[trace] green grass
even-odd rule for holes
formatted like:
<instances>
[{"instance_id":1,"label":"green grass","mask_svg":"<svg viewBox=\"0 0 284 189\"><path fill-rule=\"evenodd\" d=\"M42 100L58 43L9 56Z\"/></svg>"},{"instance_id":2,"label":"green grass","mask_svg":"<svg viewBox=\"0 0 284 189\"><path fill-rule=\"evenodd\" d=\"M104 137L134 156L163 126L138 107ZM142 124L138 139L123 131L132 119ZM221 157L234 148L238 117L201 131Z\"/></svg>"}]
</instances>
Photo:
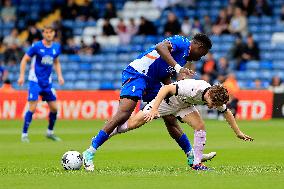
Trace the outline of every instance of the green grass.
<instances>
[{"instance_id":1,"label":"green grass","mask_svg":"<svg viewBox=\"0 0 284 189\"><path fill-rule=\"evenodd\" d=\"M66 121L58 120L56 132L64 141L57 143L47 140L44 136L47 124L45 120L37 120L32 123L30 130L30 144L21 144L20 137L22 121L6 121L0 120L0 189L17 188L23 189L68 188L133 188L137 189L144 188L206 188L231 189L250 188L265 189L284 188L284 120L260 121L239 121L239 125L245 133L254 137L255 142L245 142L236 138L230 128L228 128L225 122L215 121L206 121L207 129L207 141L205 152L217 151L217 157L205 165L212 167L215 171L203 172L196 172L188 169L185 156L174 141L169 136L161 121L155 121L137 130L122 135L116 136L107 142L103 146L97 153L95 159L95 171L89 174L83 170L77 171L64 171L60 163L61 157L66 151L73 149L81 152L90 145L91 138L101 127L104 121ZM183 124L184 129L192 141L192 129Z\"/></svg>"}]
</instances>

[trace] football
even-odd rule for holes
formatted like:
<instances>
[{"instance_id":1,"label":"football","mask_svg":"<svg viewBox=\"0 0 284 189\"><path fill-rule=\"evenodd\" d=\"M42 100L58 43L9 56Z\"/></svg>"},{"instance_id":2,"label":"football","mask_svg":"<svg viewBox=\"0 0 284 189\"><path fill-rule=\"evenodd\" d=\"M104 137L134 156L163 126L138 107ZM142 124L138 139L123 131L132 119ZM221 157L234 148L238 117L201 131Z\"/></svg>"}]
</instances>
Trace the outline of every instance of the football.
<instances>
[{"instance_id":1,"label":"football","mask_svg":"<svg viewBox=\"0 0 284 189\"><path fill-rule=\"evenodd\" d=\"M82 155L77 151L68 151L62 156L61 163L62 165L65 170L79 170L81 168L82 164Z\"/></svg>"}]
</instances>

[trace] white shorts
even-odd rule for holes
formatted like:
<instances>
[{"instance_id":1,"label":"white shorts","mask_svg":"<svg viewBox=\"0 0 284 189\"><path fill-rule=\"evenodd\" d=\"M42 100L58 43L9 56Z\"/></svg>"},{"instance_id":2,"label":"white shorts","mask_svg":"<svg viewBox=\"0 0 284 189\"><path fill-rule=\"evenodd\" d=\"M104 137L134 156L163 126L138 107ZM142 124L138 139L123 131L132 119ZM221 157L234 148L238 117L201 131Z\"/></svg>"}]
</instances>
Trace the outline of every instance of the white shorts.
<instances>
[{"instance_id":1,"label":"white shorts","mask_svg":"<svg viewBox=\"0 0 284 189\"><path fill-rule=\"evenodd\" d=\"M158 111L161 117L164 116L169 115L173 115L182 119L187 115L193 112L198 112L198 111L194 105L186 107L180 108L172 106L168 104L163 100L158 109ZM152 101L144 107L143 112L146 113L147 113L152 109L154 100Z\"/></svg>"}]
</instances>

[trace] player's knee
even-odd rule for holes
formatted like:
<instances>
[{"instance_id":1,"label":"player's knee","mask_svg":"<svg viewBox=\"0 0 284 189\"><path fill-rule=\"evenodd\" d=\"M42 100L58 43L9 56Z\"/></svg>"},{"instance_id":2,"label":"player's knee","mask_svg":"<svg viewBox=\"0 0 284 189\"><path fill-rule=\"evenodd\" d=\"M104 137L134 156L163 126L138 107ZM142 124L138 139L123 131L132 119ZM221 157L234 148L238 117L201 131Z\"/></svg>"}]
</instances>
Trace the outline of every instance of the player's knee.
<instances>
[{"instance_id":1,"label":"player's knee","mask_svg":"<svg viewBox=\"0 0 284 189\"><path fill-rule=\"evenodd\" d=\"M199 123L194 126L194 130L205 130L205 124L203 123Z\"/></svg>"}]
</instances>

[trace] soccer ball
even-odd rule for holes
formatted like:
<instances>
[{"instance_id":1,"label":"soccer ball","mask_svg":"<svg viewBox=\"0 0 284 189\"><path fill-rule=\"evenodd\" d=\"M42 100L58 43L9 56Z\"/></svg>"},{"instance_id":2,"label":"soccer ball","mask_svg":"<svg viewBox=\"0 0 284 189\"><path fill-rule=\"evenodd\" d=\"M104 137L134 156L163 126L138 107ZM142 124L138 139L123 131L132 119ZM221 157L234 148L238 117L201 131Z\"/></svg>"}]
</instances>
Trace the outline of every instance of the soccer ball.
<instances>
[{"instance_id":1,"label":"soccer ball","mask_svg":"<svg viewBox=\"0 0 284 189\"><path fill-rule=\"evenodd\" d=\"M62 158L61 162L64 169L67 170L79 170L81 168L82 164L82 155L77 151L67 151L62 157Z\"/></svg>"}]
</instances>

